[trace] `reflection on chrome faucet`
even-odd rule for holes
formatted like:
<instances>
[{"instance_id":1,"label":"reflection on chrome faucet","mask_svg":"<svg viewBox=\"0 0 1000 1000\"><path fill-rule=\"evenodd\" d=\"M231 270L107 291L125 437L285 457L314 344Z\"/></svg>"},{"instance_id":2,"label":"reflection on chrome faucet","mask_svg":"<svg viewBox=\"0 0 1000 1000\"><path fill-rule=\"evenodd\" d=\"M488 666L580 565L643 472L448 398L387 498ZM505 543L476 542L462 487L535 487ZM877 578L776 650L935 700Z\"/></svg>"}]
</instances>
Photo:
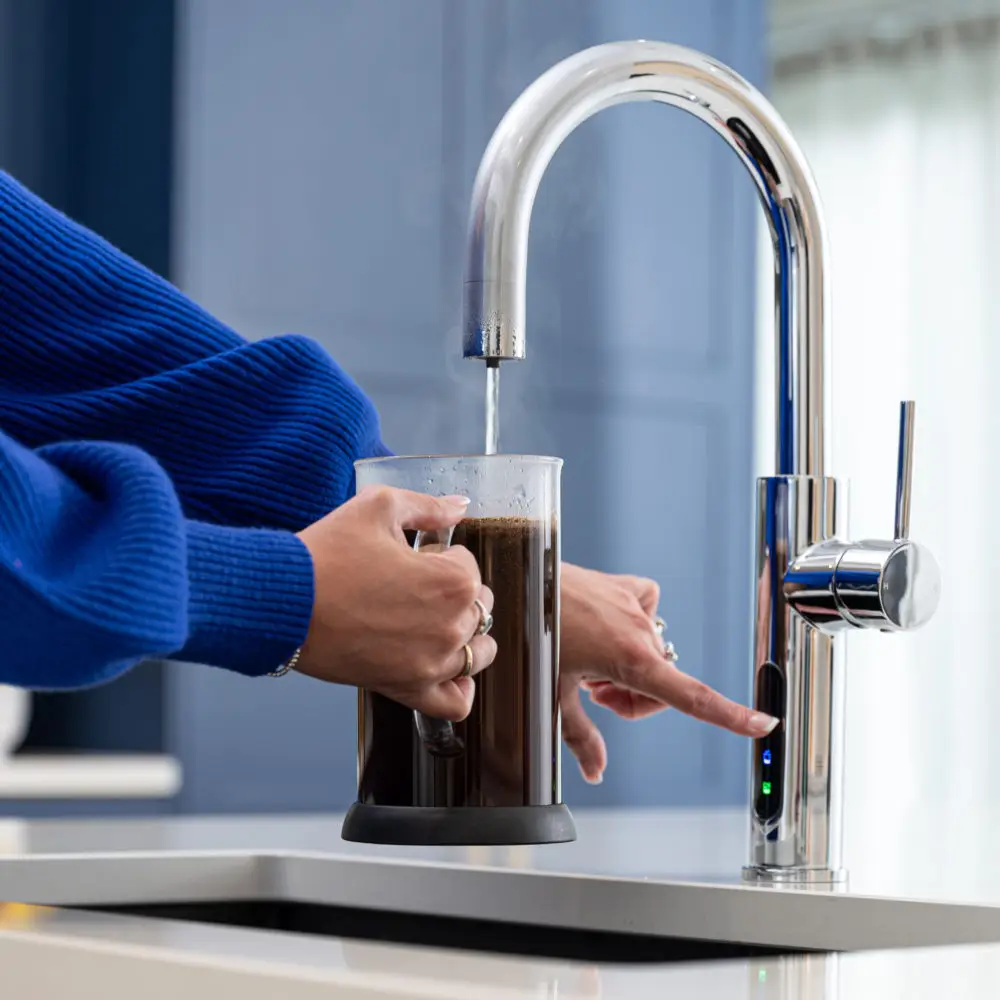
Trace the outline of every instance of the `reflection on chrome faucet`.
<instances>
[{"instance_id":1,"label":"reflection on chrome faucet","mask_svg":"<svg viewBox=\"0 0 1000 1000\"><path fill-rule=\"evenodd\" d=\"M839 954L821 955L796 955L748 963L748 1000L839 1000L839 983L838 976Z\"/></svg>"},{"instance_id":2,"label":"reflection on chrome faucet","mask_svg":"<svg viewBox=\"0 0 1000 1000\"><path fill-rule=\"evenodd\" d=\"M490 140L475 180L468 238L465 289L464 354L495 368L502 361L523 359L526 352L525 304L528 231L535 193L553 153L578 125L602 109L625 102L654 101L692 113L724 139L750 172L762 201L775 253L776 404L775 475L758 482L756 529L757 572L753 672L754 706L782 719L777 730L753 746L752 795L751 863L743 872L749 880L827 882L841 879L842 786L844 681L839 633L852 628L910 629L932 616L939 594L938 571L930 554L907 539L912 441L912 406L903 406L896 533L893 542L846 543L846 487L824 474L829 430L827 379L829 341L825 227L813 178L802 153L775 110L759 92L727 66L699 53L667 43L637 41L600 45L563 60L535 81L510 108Z\"/></svg>"}]
</instances>

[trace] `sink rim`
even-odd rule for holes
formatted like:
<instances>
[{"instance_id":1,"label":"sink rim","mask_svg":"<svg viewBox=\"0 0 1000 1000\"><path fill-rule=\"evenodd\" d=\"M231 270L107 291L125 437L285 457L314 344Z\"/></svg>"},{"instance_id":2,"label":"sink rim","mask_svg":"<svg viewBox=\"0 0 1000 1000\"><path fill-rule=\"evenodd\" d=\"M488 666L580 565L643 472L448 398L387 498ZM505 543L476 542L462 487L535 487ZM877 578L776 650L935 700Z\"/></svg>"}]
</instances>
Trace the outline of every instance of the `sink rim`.
<instances>
[{"instance_id":1,"label":"sink rim","mask_svg":"<svg viewBox=\"0 0 1000 1000\"><path fill-rule=\"evenodd\" d=\"M0 858L0 899L47 906L87 906L253 900L297 902L574 929L810 951L852 951L1000 942L1000 905L915 899L780 887L500 868L408 859L364 857L326 852L271 850L198 850L55 854Z\"/></svg>"}]
</instances>

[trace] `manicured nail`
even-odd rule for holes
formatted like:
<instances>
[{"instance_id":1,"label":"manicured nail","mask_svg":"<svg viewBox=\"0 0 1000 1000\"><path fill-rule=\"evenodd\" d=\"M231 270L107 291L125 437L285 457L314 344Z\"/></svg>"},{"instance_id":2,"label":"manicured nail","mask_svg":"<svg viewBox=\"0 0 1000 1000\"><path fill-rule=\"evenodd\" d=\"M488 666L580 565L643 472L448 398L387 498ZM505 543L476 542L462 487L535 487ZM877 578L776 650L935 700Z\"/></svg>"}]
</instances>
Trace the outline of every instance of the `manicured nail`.
<instances>
[{"instance_id":1,"label":"manicured nail","mask_svg":"<svg viewBox=\"0 0 1000 1000\"><path fill-rule=\"evenodd\" d=\"M778 725L779 719L761 712L753 712L749 719L749 728L761 735L767 735Z\"/></svg>"},{"instance_id":2,"label":"manicured nail","mask_svg":"<svg viewBox=\"0 0 1000 1000\"><path fill-rule=\"evenodd\" d=\"M592 785L600 785L603 781L603 773L599 773L595 776L596 775L588 775L584 772L584 777L587 782Z\"/></svg>"},{"instance_id":3,"label":"manicured nail","mask_svg":"<svg viewBox=\"0 0 1000 1000\"><path fill-rule=\"evenodd\" d=\"M458 495L451 495L442 497L443 501L450 504L455 507L464 510L470 503L470 498Z\"/></svg>"}]
</instances>

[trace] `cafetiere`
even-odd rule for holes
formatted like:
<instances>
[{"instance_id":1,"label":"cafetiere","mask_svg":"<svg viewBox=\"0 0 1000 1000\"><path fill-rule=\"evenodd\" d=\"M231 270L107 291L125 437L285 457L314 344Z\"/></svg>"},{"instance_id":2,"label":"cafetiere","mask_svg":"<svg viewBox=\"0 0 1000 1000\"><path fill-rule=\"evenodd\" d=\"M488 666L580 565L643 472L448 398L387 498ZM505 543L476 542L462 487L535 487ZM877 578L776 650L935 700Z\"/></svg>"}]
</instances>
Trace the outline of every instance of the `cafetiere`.
<instances>
[{"instance_id":1,"label":"cafetiere","mask_svg":"<svg viewBox=\"0 0 1000 1000\"><path fill-rule=\"evenodd\" d=\"M459 724L426 717L378 693L360 690L358 701L358 800L348 812L341 835L348 841L405 844L530 844L572 841L576 835L572 815L561 801L559 683L559 530L561 459L534 456L486 455L441 457L427 456L372 459L356 463L357 488L378 484L441 496L461 494L471 501L464 518L454 531L413 538L414 547L464 544L476 557L484 583L494 592L492 635L499 647L494 663L475 677L476 693L470 716Z\"/></svg>"}]
</instances>

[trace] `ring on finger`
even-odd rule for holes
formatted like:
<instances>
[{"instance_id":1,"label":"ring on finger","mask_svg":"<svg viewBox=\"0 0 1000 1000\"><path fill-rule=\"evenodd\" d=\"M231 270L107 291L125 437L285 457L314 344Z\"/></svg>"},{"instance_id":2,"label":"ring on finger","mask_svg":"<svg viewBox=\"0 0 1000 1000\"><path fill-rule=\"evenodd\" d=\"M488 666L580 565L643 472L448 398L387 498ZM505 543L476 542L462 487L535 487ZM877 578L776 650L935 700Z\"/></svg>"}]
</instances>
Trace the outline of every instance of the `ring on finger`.
<instances>
[{"instance_id":1,"label":"ring on finger","mask_svg":"<svg viewBox=\"0 0 1000 1000\"><path fill-rule=\"evenodd\" d=\"M477 598L472 602L478 607L480 614L480 620L475 634L482 636L487 635L493 627L494 621L493 615L489 611L481 600Z\"/></svg>"},{"instance_id":2,"label":"ring on finger","mask_svg":"<svg viewBox=\"0 0 1000 1000\"><path fill-rule=\"evenodd\" d=\"M676 664L679 658L675 650L674 644L670 641L664 642L663 654L666 659Z\"/></svg>"},{"instance_id":3,"label":"ring on finger","mask_svg":"<svg viewBox=\"0 0 1000 1000\"><path fill-rule=\"evenodd\" d=\"M462 671L457 675L456 679L465 678L470 676L472 672L474 664L474 657L471 645L467 643L462 646L465 658L465 662Z\"/></svg>"},{"instance_id":4,"label":"ring on finger","mask_svg":"<svg viewBox=\"0 0 1000 1000\"><path fill-rule=\"evenodd\" d=\"M662 637L667 628L667 624L662 617L656 615L653 625L658 636Z\"/></svg>"}]
</instances>

